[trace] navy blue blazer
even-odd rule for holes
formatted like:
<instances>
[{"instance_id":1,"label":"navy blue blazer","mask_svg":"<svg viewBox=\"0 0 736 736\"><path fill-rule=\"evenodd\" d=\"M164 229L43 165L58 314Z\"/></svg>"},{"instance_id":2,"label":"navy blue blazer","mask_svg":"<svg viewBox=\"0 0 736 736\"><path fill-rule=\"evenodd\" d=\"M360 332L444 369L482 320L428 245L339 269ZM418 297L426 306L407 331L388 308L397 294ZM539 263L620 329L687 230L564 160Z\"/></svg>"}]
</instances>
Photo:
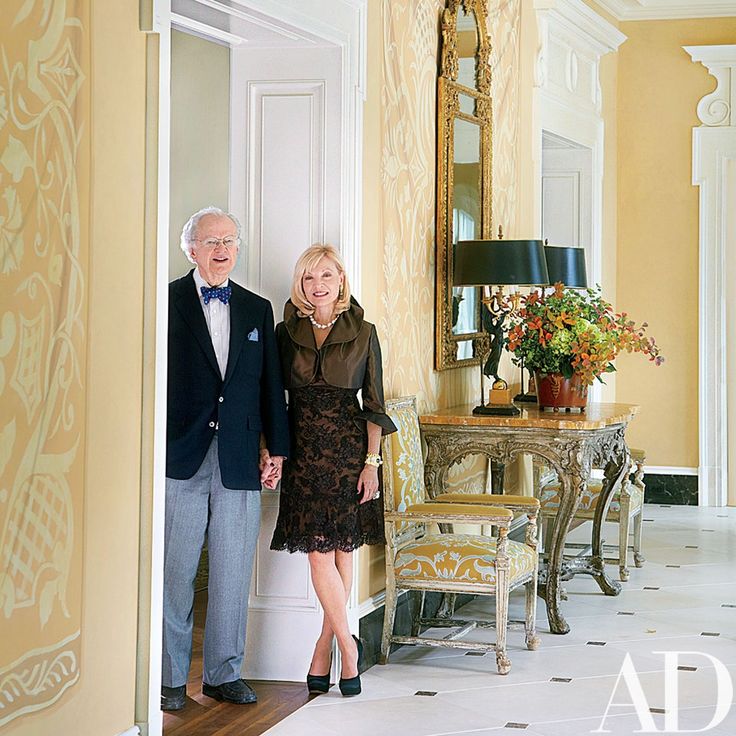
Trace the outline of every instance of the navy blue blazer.
<instances>
[{"instance_id":1,"label":"navy blue blazer","mask_svg":"<svg viewBox=\"0 0 736 736\"><path fill-rule=\"evenodd\" d=\"M287 413L278 352L275 338L273 314L270 302L231 281L229 355L224 381L221 375L194 279L192 270L187 275L169 284L167 445L167 478L189 479L198 471L217 430L220 472L224 486L233 489L260 489L259 456L259 438L262 430L271 455L288 455L289 441Z\"/></svg>"}]
</instances>

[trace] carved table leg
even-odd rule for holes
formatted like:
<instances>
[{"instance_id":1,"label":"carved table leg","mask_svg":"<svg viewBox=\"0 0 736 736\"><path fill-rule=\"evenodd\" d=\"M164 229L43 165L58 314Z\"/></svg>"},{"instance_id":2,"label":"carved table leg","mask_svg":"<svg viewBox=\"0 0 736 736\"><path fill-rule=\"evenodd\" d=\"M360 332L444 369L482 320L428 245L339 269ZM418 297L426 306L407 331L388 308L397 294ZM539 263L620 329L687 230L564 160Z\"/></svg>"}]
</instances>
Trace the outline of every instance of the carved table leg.
<instances>
[{"instance_id":1,"label":"carved table leg","mask_svg":"<svg viewBox=\"0 0 736 736\"><path fill-rule=\"evenodd\" d=\"M575 575L582 574L589 575L595 579L604 594L612 596L618 595L621 591L621 585L606 574L601 535L602 526L607 514L614 491L628 471L629 456L627 448L622 440L620 449L616 447L610 456L605 467L603 484L594 516L591 543L591 554L578 557L563 562L562 579L568 579Z\"/></svg>"},{"instance_id":2,"label":"carved table leg","mask_svg":"<svg viewBox=\"0 0 736 736\"><path fill-rule=\"evenodd\" d=\"M576 454L575 459L570 463L568 472L560 478L563 488L560 505L554 521L546 575L546 581L540 592L544 596L547 607L548 619L551 632L557 634L566 634L571 629L564 619L559 608L561 593L560 587L565 539L575 512L587 485L588 472L583 471L582 447Z\"/></svg>"},{"instance_id":3,"label":"carved table leg","mask_svg":"<svg viewBox=\"0 0 736 736\"><path fill-rule=\"evenodd\" d=\"M606 576L601 534L603 523L606 517L614 491L623 481L629 470L630 462L629 452L623 440L606 465L603 484L594 516L592 535L592 556L590 560L591 574L594 578L603 592L607 595L615 596L621 592L621 584Z\"/></svg>"}]
</instances>

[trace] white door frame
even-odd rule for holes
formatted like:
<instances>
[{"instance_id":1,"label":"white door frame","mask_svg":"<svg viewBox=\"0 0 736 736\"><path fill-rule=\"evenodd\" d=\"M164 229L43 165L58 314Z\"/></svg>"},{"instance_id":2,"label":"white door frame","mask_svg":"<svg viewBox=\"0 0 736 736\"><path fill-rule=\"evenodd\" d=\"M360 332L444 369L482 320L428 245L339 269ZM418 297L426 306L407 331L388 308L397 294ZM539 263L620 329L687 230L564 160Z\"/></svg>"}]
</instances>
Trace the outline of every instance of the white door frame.
<instances>
[{"instance_id":1,"label":"white door frame","mask_svg":"<svg viewBox=\"0 0 736 736\"><path fill-rule=\"evenodd\" d=\"M148 607L148 616L141 612L139 631L145 639L138 642L136 725L144 736L159 736L164 728L160 700L162 629L166 424L167 345L168 311L170 120L170 74L171 0L141 0L141 29L159 37L156 52L149 46L148 97L154 107L147 121L147 149L154 151L147 162L158 170L148 176L156 190L147 195L147 204L155 202L156 257L155 374L154 384L153 483L150 518L143 509L140 541L142 558L151 560L149 575L140 578L150 586L141 597L141 606ZM242 9L268 16L322 38L340 47L343 59L341 144L343 153L341 164L341 206L344 217L341 226L341 250L354 293L360 298L361 271L363 112L366 84L367 0L338 0L330 4L317 0L237 0ZM353 619L357 619L357 597L358 583L356 574L350 606ZM197 0L203 4L225 11L230 7L215 0ZM361 567L356 559L356 573Z\"/></svg>"},{"instance_id":2,"label":"white door frame","mask_svg":"<svg viewBox=\"0 0 736 736\"><path fill-rule=\"evenodd\" d=\"M535 0L539 37L539 48L535 72L535 117L536 125L533 157L539 169L535 172L536 198L539 207L537 220L541 229L542 136L547 131L592 150L592 189L590 262L587 266L588 280L591 285L603 283L602 232L603 210L604 137L599 69L601 56L616 50L627 37L587 6L582 0ZM600 401L601 387L597 382L590 398Z\"/></svg>"},{"instance_id":3,"label":"white door frame","mask_svg":"<svg viewBox=\"0 0 736 736\"><path fill-rule=\"evenodd\" d=\"M726 272L728 239L734 231L736 216L733 200L726 201L735 194L729 187L728 172L736 157L736 45L688 46L684 48L694 62L701 62L718 81L716 89L702 98L697 105L697 113L702 125L693 128L693 157L692 182L699 187L699 455L698 482L699 506L725 506L728 498L728 439L729 387L729 367L727 363L727 297L734 298L735 289L727 289ZM735 245L731 242L731 259ZM729 411L736 411L732 404Z\"/></svg>"}]
</instances>

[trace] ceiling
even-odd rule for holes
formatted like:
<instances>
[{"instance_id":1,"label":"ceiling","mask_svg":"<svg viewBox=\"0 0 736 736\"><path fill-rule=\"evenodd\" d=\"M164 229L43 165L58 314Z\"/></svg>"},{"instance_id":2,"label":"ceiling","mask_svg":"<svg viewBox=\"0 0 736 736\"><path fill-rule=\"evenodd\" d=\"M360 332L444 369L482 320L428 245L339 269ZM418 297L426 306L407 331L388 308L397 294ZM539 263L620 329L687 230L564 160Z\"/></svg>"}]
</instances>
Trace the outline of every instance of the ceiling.
<instances>
[{"instance_id":1,"label":"ceiling","mask_svg":"<svg viewBox=\"0 0 736 736\"><path fill-rule=\"evenodd\" d=\"M597 4L621 21L669 19L677 19L736 16L736 0L594 0Z\"/></svg>"}]
</instances>

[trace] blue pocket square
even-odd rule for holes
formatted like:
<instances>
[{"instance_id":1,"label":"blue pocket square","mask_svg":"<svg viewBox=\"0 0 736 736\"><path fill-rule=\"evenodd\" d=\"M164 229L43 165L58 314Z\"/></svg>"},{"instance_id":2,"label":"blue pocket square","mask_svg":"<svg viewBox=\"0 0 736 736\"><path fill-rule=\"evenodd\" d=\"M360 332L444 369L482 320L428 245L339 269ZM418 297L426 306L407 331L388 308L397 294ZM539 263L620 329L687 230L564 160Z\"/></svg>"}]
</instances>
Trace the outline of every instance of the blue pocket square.
<instances>
[{"instance_id":1,"label":"blue pocket square","mask_svg":"<svg viewBox=\"0 0 736 736\"><path fill-rule=\"evenodd\" d=\"M247 338L249 341L253 341L257 342L259 339L259 335L258 330L257 328L253 328L253 329L249 334L248 332Z\"/></svg>"}]
</instances>

